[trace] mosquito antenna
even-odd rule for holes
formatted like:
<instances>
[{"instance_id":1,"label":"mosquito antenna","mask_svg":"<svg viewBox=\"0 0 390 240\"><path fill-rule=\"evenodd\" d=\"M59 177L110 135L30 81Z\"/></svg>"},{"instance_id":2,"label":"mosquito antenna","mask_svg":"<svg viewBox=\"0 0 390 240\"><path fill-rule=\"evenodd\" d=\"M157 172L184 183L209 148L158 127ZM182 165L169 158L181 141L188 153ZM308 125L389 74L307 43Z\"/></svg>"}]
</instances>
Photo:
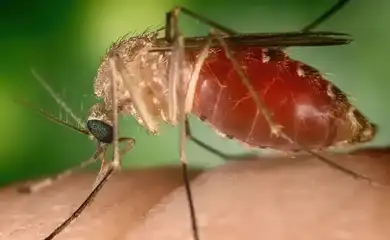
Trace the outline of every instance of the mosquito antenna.
<instances>
[{"instance_id":1,"label":"mosquito antenna","mask_svg":"<svg viewBox=\"0 0 390 240\"><path fill-rule=\"evenodd\" d=\"M315 28L322 23L330 18L336 13L344 7L350 0L339 0L336 4L331 7L331 8L321 15L311 23L304 27L301 31L304 32L308 32Z\"/></svg>"},{"instance_id":2,"label":"mosquito antenna","mask_svg":"<svg viewBox=\"0 0 390 240\"><path fill-rule=\"evenodd\" d=\"M47 91L53 98L65 111L67 113L74 119L79 126L83 126L84 125L82 120L74 114L70 107L61 99L49 85L35 70L34 68L31 68L31 71L33 75L36 79Z\"/></svg>"},{"instance_id":3,"label":"mosquito antenna","mask_svg":"<svg viewBox=\"0 0 390 240\"><path fill-rule=\"evenodd\" d=\"M89 135L89 131L88 131L85 129L74 126L46 112L45 111L34 106L26 100L14 99L15 102L20 104L37 112L46 118L61 125L65 126L80 133L87 135Z\"/></svg>"}]
</instances>

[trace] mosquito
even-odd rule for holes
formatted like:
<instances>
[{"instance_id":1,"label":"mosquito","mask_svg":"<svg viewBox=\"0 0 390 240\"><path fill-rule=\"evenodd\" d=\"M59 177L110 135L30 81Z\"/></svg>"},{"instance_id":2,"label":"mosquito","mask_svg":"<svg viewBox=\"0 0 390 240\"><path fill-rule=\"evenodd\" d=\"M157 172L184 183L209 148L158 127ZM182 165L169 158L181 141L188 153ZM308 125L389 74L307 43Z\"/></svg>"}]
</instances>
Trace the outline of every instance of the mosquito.
<instances>
[{"instance_id":1,"label":"mosquito","mask_svg":"<svg viewBox=\"0 0 390 240\"><path fill-rule=\"evenodd\" d=\"M118 115L132 115L150 134L159 135L159 124L163 122L180 127L180 161L183 171L183 178L189 205L192 231L194 240L200 240L195 213L195 209L187 172L187 158L185 150L186 141L189 140L225 159L229 156L204 143L192 134L188 117L192 113L223 136L233 139L256 148L270 148L285 151L297 151L302 150L314 156L331 167L355 178L372 183L370 179L349 170L320 155L317 150L322 150L334 146L344 146L371 141L375 135L376 127L360 111L349 102L347 96L336 86L324 78L317 69L299 61L292 59L282 50L287 47L298 46L323 46L348 44L352 41L347 34L332 32L312 32L314 28L345 6L349 0L340 0L321 16L298 32L242 34L199 15L183 7L177 7L168 12L165 27L152 32L146 32L137 36L123 38L112 45L102 60L94 81L94 94L104 100L90 109L85 129L78 128L64 122L38 109L44 116L90 136L97 140L98 147L94 156L81 166L102 158L102 166L92 191L78 209L45 239L52 239L74 220L91 203L106 181L113 173L121 168L121 156L132 148L135 143L133 138L120 138L118 134ZM178 26L178 14L185 14L211 27L208 36L184 38ZM64 106L63 102L35 72L36 77L57 101ZM112 143L114 150L113 159L106 164L105 150ZM126 146L121 152L118 145L126 142ZM57 178L69 175L72 171L67 171L65 175L60 173ZM165 37L158 36L161 31L165 31Z\"/></svg>"}]
</instances>

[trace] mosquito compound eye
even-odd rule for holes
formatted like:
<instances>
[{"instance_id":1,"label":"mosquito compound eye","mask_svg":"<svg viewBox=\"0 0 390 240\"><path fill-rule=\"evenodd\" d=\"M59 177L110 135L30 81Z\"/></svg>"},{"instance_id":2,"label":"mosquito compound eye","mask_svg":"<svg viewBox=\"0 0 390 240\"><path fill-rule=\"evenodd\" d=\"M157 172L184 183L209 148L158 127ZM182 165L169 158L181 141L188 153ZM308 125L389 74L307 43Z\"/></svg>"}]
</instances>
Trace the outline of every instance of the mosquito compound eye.
<instances>
[{"instance_id":1,"label":"mosquito compound eye","mask_svg":"<svg viewBox=\"0 0 390 240\"><path fill-rule=\"evenodd\" d=\"M88 120L87 123L87 127L91 134L99 141L103 143L112 143L113 139L113 127L109 125L102 121L98 120Z\"/></svg>"}]
</instances>

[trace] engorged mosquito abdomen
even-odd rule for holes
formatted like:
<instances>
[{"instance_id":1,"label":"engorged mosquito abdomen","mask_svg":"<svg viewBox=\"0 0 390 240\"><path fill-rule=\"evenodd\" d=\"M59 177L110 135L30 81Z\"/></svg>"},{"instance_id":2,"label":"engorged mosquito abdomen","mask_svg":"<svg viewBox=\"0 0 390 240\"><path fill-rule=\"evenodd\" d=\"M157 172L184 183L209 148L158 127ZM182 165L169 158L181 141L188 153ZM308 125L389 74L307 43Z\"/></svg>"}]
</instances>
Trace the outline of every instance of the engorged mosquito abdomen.
<instances>
[{"instance_id":1,"label":"engorged mosquito abdomen","mask_svg":"<svg viewBox=\"0 0 390 240\"><path fill-rule=\"evenodd\" d=\"M283 127L284 131L296 142L309 148L315 149L342 144L349 144L368 141L372 139L375 133L375 128L356 108L351 105L343 92L321 76L317 70L301 62L291 59L281 50L251 47L233 49L235 58L243 68L254 88L273 116L274 121ZM282 150L299 150L299 146L290 143L284 139L271 136L269 125L262 114L258 112L255 103L230 62L221 49L214 48L210 53L203 66L197 86L193 109L193 113L203 120L210 123L217 131L255 147L269 147ZM190 52L186 54L191 61L195 61L195 54Z\"/></svg>"}]
</instances>

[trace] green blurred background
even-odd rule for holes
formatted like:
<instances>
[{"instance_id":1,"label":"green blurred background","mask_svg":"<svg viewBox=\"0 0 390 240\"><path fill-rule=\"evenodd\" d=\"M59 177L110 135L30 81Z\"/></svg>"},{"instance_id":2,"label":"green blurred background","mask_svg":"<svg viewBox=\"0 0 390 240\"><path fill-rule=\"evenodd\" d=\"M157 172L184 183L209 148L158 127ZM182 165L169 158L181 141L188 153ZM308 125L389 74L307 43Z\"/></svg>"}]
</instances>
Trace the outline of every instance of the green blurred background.
<instances>
[{"instance_id":1,"label":"green blurred background","mask_svg":"<svg viewBox=\"0 0 390 240\"><path fill-rule=\"evenodd\" d=\"M141 32L148 27L163 25L166 11L176 5L183 5L212 19L243 32L286 31L298 30L332 5L337 0L238 0L211 1L199 0L147 0L137 1L133 0L43 1L20 2L0 0L0 44L1 50L0 85L0 185L22 179L29 179L58 172L91 156L96 145L85 136L49 121L32 111L14 103L12 98L24 98L50 113L66 120L66 115L44 89L32 76L30 69L33 65L37 70L79 116L84 119L88 108L98 100L93 96L93 79L101 57L112 42L128 32ZM388 30L390 2L383 0L371 1L355 0L331 19L320 26L319 30L341 31L352 34L355 40L350 46L313 48L300 48L288 49L292 55L318 68L342 89L353 96L353 101L371 120L379 125L379 133L371 145L389 145L390 124L385 124L390 120L389 101L390 97L387 65L390 59L390 34ZM121 120L121 135L134 137L137 141L135 149L125 156L125 165L129 167L140 167L178 163L178 130L171 127L163 127L161 136L149 136L130 116ZM233 141L221 138L196 120L192 119L195 134L210 144L229 153L238 153L246 151ZM193 166L211 167L220 164L222 160L189 143L188 150L189 160ZM181 27L186 35L206 34L207 28L195 21L183 17Z\"/></svg>"}]
</instances>

